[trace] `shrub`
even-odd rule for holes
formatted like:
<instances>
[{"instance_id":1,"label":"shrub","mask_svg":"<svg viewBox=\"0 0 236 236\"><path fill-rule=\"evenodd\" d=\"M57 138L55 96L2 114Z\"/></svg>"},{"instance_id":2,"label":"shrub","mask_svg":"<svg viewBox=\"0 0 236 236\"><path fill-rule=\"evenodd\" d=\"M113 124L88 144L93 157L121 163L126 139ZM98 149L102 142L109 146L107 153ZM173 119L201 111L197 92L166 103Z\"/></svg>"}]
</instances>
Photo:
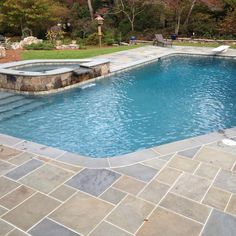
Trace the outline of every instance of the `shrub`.
<instances>
[{"instance_id":1,"label":"shrub","mask_svg":"<svg viewBox=\"0 0 236 236\"><path fill-rule=\"evenodd\" d=\"M49 42L44 42L36 44L34 43L30 45L26 45L25 44L24 49L29 50L51 50L55 49L55 45L53 43Z\"/></svg>"},{"instance_id":2,"label":"shrub","mask_svg":"<svg viewBox=\"0 0 236 236\"><path fill-rule=\"evenodd\" d=\"M86 42L88 45L98 45L98 34L96 33L92 33L94 34L90 34L87 39Z\"/></svg>"}]
</instances>

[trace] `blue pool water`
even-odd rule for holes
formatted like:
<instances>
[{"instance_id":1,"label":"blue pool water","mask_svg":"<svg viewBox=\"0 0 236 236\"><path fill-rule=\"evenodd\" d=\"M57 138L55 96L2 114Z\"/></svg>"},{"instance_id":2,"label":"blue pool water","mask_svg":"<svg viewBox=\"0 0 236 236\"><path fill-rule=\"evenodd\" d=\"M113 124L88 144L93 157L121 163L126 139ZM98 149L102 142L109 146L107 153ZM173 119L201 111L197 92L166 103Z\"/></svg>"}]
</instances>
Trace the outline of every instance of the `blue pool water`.
<instances>
[{"instance_id":1,"label":"blue pool water","mask_svg":"<svg viewBox=\"0 0 236 236\"><path fill-rule=\"evenodd\" d=\"M198 135L225 128L236 126L236 61L227 59L225 60L217 58L181 56L175 56L125 72L97 82L95 86L90 86L85 89L78 88L54 95L32 98L45 104L30 112L0 122L0 132L47 145L88 156L97 157L115 156Z\"/></svg>"}]
</instances>

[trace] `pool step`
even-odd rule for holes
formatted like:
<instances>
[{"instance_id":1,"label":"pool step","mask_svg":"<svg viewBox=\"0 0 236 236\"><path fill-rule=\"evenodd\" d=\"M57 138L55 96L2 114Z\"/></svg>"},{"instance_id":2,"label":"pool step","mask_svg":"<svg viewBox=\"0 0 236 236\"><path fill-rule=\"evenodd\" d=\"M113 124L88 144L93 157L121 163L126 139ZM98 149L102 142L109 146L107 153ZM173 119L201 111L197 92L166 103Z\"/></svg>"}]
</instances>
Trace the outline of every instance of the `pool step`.
<instances>
[{"instance_id":1,"label":"pool step","mask_svg":"<svg viewBox=\"0 0 236 236\"><path fill-rule=\"evenodd\" d=\"M41 102L37 102L35 101L23 106L15 108L15 109L5 112L0 113L0 121L7 119L9 119L15 116L21 115L25 113L29 112L43 105L43 103Z\"/></svg>"},{"instance_id":2,"label":"pool step","mask_svg":"<svg viewBox=\"0 0 236 236\"><path fill-rule=\"evenodd\" d=\"M0 92L0 100L3 99L10 97L15 96L14 94L6 92Z\"/></svg>"},{"instance_id":3,"label":"pool step","mask_svg":"<svg viewBox=\"0 0 236 236\"><path fill-rule=\"evenodd\" d=\"M6 119L8 119L15 116L20 115L33 110L34 109L38 108L38 107L43 105L43 103L42 102L38 102L36 99L32 99L22 95L12 94L14 93L1 92L0 90L0 121Z\"/></svg>"},{"instance_id":4,"label":"pool step","mask_svg":"<svg viewBox=\"0 0 236 236\"><path fill-rule=\"evenodd\" d=\"M26 105L33 102L35 100L29 99L24 99L11 103L8 104L8 103L1 106L0 107L0 113L12 110L19 107Z\"/></svg>"},{"instance_id":5,"label":"pool step","mask_svg":"<svg viewBox=\"0 0 236 236\"><path fill-rule=\"evenodd\" d=\"M25 98L22 96L15 96L17 95L13 96L15 95L7 97L6 98L0 99L0 107L4 105L12 103L23 99Z\"/></svg>"}]
</instances>

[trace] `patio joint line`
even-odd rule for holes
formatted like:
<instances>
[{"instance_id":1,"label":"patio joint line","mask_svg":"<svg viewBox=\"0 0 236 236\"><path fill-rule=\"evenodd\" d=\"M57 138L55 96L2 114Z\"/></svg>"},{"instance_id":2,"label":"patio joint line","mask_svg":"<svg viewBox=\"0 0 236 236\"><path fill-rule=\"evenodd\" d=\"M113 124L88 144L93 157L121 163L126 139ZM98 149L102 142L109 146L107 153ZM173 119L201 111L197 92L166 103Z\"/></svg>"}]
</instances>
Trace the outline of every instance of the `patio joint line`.
<instances>
[{"instance_id":1,"label":"patio joint line","mask_svg":"<svg viewBox=\"0 0 236 236\"><path fill-rule=\"evenodd\" d=\"M183 174L182 172L176 179L172 185L172 187L170 187L168 191L167 191L156 205L152 211L150 212L146 218L147 219L151 218L150 217L153 213L159 206L159 205L162 201L167 195L171 190L175 184L176 184ZM142 227L145 223L144 221L137 230L136 229L135 236L137 233Z\"/></svg>"},{"instance_id":2,"label":"patio joint line","mask_svg":"<svg viewBox=\"0 0 236 236\"><path fill-rule=\"evenodd\" d=\"M10 225L13 227L13 230L16 229L22 232L27 234L28 236L28 233L27 233L21 229L10 222L9 222L2 218L0 218L1 220ZM9 232L8 231L8 233L9 233ZM6 236L6 235L5 234L5 236Z\"/></svg>"},{"instance_id":3,"label":"patio joint line","mask_svg":"<svg viewBox=\"0 0 236 236\"><path fill-rule=\"evenodd\" d=\"M200 201L200 203L202 203L204 199L210 190L214 183L217 177L221 170L221 167L217 172L215 176L212 180L212 181L206 192Z\"/></svg>"},{"instance_id":4,"label":"patio joint line","mask_svg":"<svg viewBox=\"0 0 236 236\"><path fill-rule=\"evenodd\" d=\"M212 214L214 208L212 208L206 220L206 221L203 226L199 234L199 236L201 236L208 222L210 217Z\"/></svg>"},{"instance_id":5,"label":"patio joint line","mask_svg":"<svg viewBox=\"0 0 236 236\"><path fill-rule=\"evenodd\" d=\"M62 224L63 223L57 222L57 221L53 219L48 216L44 218L41 222L45 219L48 219L61 226L75 233L81 235L79 236L83 236L83 234L80 234L82 233L76 231L69 227ZM37 225L36 223L35 227ZM26 231L29 232L29 231L30 230Z\"/></svg>"},{"instance_id":6,"label":"patio joint line","mask_svg":"<svg viewBox=\"0 0 236 236\"><path fill-rule=\"evenodd\" d=\"M226 211L230 202L232 197L234 194L231 193L231 194L227 203L223 211L229 213Z\"/></svg>"},{"instance_id":7,"label":"patio joint line","mask_svg":"<svg viewBox=\"0 0 236 236\"><path fill-rule=\"evenodd\" d=\"M170 212L171 212L182 217L192 221L196 223L201 224L203 227L204 223L203 223L188 217L184 215L174 211L173 210L160 205L158 207Z\"/></svg>"},{"instance_id":8,"label":"patio joint line","mask_svg":"<svg viewBox=\"0 0 236 236\"><path fill-rule=\"evenodd\" d=\"M45 216L41 219L38 221L27 230L26 232L28 232L38 224L44 220L45 218L49 217L50 213L51 214L58 209L65 203L68 201L78 193L76 192L73 194L72 194L70 198L69 198L64 202L63 203L58 201L60 204Z\"/></svg>"}]
</instances>

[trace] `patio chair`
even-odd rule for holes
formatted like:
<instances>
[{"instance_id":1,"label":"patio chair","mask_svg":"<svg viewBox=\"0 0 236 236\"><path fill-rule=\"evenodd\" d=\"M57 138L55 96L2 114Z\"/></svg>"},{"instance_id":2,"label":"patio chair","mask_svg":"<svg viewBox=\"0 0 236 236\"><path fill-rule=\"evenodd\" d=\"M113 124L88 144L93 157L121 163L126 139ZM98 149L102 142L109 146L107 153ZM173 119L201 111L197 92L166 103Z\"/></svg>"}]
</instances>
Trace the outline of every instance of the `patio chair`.
<instances>
[{"instance_id":1,"label":"patio chair","mask_svg":"<svg viewBox=\"0 0 236 236\"><path fill-rule=\"evenodd\" d=\"M162 47L169 46L169 44L172 48L172 40L164 39L162 34L155 34L155 37L153 41L153 45L159 45L164 46Z\"/></svg>"}]
</instances>

